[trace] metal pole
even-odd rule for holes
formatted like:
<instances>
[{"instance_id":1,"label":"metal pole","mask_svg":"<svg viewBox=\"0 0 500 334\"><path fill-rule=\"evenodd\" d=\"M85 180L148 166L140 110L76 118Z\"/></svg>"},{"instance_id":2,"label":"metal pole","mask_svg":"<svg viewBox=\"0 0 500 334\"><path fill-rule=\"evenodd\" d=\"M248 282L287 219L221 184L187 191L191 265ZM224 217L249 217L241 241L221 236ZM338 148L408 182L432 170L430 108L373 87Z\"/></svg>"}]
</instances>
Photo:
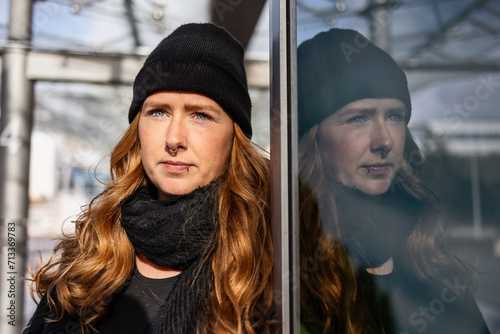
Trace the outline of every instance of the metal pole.
<instances>
[{"instance_id":1,"label":"metal pole","mask_svg":"<svg viewBox=\"0 0 500 334\"><path fill-rule=\"evenodd\" d=\"M470 157L471 177L472 210L473 216L473 227L474 237L477 238L481 237L483 232L482 227L481 203L480 192L480 177L479 170L478 155L474 155Z\"/></svg>"},{"instance_id":2,"label":"metal pole","mask_svg":"<svg viewBox=\"0 0 500 334\"><path fill-rule=\"evenodd\" d=\"M370 32L370 40L377 46L383 50L389 53L390 51L390 34L391 18L391 14L388 7L388 0L370 0L370 9L365 13L367 14Z\"/></svg>"},{"instance_id":3,"label":"metal pole","mask_svg":"<svg viewBox=\"0 0 500 334\"><path fill-rule=\"evenodd\" d=\"M21 278L25 276L28 203L28 191L30 143L33 115L33 83L26 78L26 67L27 53L31 36L31 28L32 0L11 0L10 7L9 42L3 53L2 68L1 114L0 123L0 242L1 249L0 274L0 334L21 334L24 323L23 315L24 307L24 282Z\"/></svg>"},{"instance_id":4,"label":"metal pole","mask_svg":"<svg viewBox=\"0 0 500 334\"><path fill-rule=\"evenodd\" d=\"M271 18L271 102L271 190L272 196L271 201L275 263L275 295L278 312L278 319L281 323L281 333L296 334L300 332L300 301L299 258L298 197L298 160L297 155L298 149L296 91L296 4L295 0L273 0L270 8Z\"/></svg>"}]
</instances>

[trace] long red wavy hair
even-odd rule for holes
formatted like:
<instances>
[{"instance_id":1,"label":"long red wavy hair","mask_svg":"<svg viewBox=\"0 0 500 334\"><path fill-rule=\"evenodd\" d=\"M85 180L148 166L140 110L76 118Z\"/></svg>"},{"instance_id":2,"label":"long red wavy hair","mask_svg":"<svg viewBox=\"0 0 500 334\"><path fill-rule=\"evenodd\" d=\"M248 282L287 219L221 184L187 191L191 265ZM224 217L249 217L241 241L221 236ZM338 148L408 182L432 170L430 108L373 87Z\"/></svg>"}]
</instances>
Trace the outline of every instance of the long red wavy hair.
<instances>
[{"instance_id":1,"label":"long red wavy hair","mask_svg":"<svg viewBox=\"0 0 500 334\"><path fill-rule=\"evenodd\" d=\"M357 284L359 274L354 267L346 250L342 244L334 195L326 180L316 139L318 126L314 126L302 137L299 146L300 205L299 210L300 223L301 275L301 319L306 328L315 328L324 333L385 333L381 321L373 310L366 309L365 298ZM404 255L405 264L419 279L440 281L445 277L457 276L464 282L470 285L471 268L447 252L444 244L443 231L438 219L438 208L437 199L415 174L423 162L423 157L407 127L403 164L395 178L395 182L409 194L425 203L424 211L415 229L407 240ZM327 237L322 231L319 204L320 202L322 210L326 210L336 228L336 238Z\"/></svg>"},{"instance_id":2,"label":"long red wavy hair","mask_svg":"<svg viewBox=\"0 0 500 334\"><path fill-rule=\"evenodd\" d=\"M258 149L243 133L236 123L235 132L228 170L224 176L218 203L219 212L218 243L209 252L213 253L211 266L214 274L214 286L208 301L209 311L200 322L199 333L255 333L255 330L269 332L273 321L269 316L272 310L273 292L273 250L270 224L269 199L270 179L268 159L259 153ZM56 247L50 260L32 275L31 297L47 295L49 305L61 318L65 311L79 318L82 329L86 332L90 331L95 320L105 315L108 307L107 300L126 280L133 271L135 264L134 249L120 222L120 201L147 183L141 160L138 130L139 118L138 114L110 154L110 180L103 191L86 206L75 222L75 233L64 236ZM57 296L58 306L52 296Z\"/></svg>"}]
</instances>

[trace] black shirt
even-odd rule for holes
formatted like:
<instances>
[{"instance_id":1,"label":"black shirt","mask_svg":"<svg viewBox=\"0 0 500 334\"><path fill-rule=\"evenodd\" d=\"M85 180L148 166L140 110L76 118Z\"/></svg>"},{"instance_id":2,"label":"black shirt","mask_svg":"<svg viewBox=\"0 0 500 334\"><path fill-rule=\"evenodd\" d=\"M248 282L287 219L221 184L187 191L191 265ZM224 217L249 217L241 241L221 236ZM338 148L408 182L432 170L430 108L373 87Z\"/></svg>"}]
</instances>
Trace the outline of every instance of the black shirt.
<instances>
[{"instance_id":1,"label":"black shirt","mask_svg":"<svg viewBox=\"0 0 500 334\"><path fill-rule=\"evenodd\" d=\"M145 277L136 269L131 280L123 292L114 298L110 306L109 314L95 327L100 334L113 334L117 333L126 334L147 334L151 333L149 325L160 308L165 302L177 281L180 275L168 278L160 279L154 279Z\"/></svg>"}]
</instances>

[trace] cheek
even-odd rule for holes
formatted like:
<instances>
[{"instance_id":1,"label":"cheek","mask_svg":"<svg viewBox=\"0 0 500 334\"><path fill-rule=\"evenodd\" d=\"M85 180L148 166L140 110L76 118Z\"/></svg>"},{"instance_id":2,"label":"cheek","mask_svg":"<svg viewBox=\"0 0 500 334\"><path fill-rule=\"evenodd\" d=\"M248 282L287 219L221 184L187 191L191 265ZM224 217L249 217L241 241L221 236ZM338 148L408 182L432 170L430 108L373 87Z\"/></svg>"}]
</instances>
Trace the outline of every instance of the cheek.
<instances>
[{"instance_id":1,"label":"cheek","mask_svg":"<svg viewBox=\"0 0 500 334\"><path fill-rule=\"evenodd\" d=\"M219 165L221 169L225 170L227 167L229 163L232 149L232 137L228 138L222 142L220 147L224 148L219 150L218 149L219 161Z\"/></svg>"},{"instance_id":2,"label":"cheek","mask_svg":"<svg viewBox=\"0 0 500 334\"><path fill-rule=\"evenodd\" d=\"M207 164L211 168L213 173L220 174L226 169L229 159L231 153L232 143L233 136L231 132L222 136L220 134L217 136L200 136L198 142L198 152L203 155L203 158Z\"/></svg>"},{"instance_id":3,"label":"cheek","mask_svg":"<svg viewBox=\"0 0 500 334\"><path fill-rule=\"evenodd\" d=\"M217 167L218 170L217 175L218 176L222 175L226 170L230 162L230 150L229 150L225 152L225 154L220 157L220 160Z\"/></svg>"},{"instance_id":4,"label":"cheek","mask_svg":"<svg viewBox=\"0 0 500 334\"><path fill-rule=\"evenodd\" d=\"M405 146L406 136L406 131L404 130L399 130L395 135L393 138L395 138L395 143L397 147L398 153L402 154L404 150Z\"/></svg>"},{"instance_id":5,"label":"cheek","mask_svg":"<svg viewBox=\"0 0 500 334\"><path fill-rule=\"evenodd\" d=\"M344 153L342 141L338 141L340 140L334 136L330 135L328 136L323 136L318 146L321 158L323 165L327 168L326 172L330 174L333 173L334 175L341 165L344 160Z\"/></svg>"},{"instance_id":6,"label":"cheek","mask_svg":"<svg viewBox=\"0 0 500 334\"><path fill-rule=\"evenodd\" d=\"M166 129L164 124L160 124L157 122L151 122L145 119L145 121L140 123L138 128L139 136L139 140L142 146L151 147L151 149L159 147L163 147L165 143L165 137Z\"/></svg>"},{"instance_id":7,"label":"cheek","mask_svg":"<svg viewBox=\"0 0 500 334\"><path fill-rule=\"evenodd\" d=\"M366 144L363 145L363 138L358 135L354 136L346 133L342 135L330 137L330 141L327 145L323 145L323 150L321 150L321 156L325 170L325 174L338 181L348 184L349 180L356 172L362 158L369 148Z\"/></svg>"},{"instance_id":8,"label":"cheek","mask_svg":"<svg viewBox=\"0 0 500 334\"><path fill-rule=\"evenodd\" d=\"M158 141L155 137L149 130L147 131L141 130L141 127L139 127L139 138L141 150L141 156L143 164L145 167L150 163L153 156L153 152L159 149L158 146Z\"/></svg>"},{"instance_id":9,"label":"cheek","mask_svg":"<svg viewBox=\"0 0 500 334\"><path fill-rule=\"evenodd\" d=\"M142 153L143 149L147 149L149 146L149 135L148 137L149 132L145 130L144 126L140 126L142 125L142 121L140 124L139 122L138 134L139 132L139 140L141 147L141 151Z\"/></svg>"},{"instance_id":10,"label":"cheek","mask_svg":"<svg viewBox=\"0 0 500 334\"><path fill-rule=\"evenodd\" d=\"M351 154L355 152L354 143L356 143L356 138L352 138L346 135L347 136L332 136L330 141L325 146L324 152L326 152L329 156L328 158L338 165L344 162L349 159Z\"/></svg>"}]
</instances>

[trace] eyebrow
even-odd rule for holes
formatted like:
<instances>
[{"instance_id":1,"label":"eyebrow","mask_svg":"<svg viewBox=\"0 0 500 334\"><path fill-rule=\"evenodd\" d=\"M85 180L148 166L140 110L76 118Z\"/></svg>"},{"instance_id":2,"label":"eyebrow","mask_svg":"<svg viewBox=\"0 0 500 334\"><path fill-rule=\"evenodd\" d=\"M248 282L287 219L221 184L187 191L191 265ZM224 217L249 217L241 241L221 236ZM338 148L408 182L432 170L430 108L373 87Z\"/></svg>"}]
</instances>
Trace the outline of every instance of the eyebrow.
<instances>
[{"instance_id":1,"label":"eyebrow","mask_svg":"<svg viewBox=\"0 0 500 334\"><path fill-rule=\"evenodd\" d=\"M372 114L376 112L376 108L369 107L363 108L365 107L357 107L353 108L350 108L339 113L339 115L343 116L344 115L348 115L352 113L359 113L368 114Z\"/></svg>"},{"instance_id":2,"label":"eyebrow","mask_svg":"<svg viewBox=\"0 0 500 334\"><path fill-rule=\"evenodd\" d=\"M354 107L356 108L351 108L339 113L340 116L352 114L350 113L374 114L377 110L378 109L371 107L365 107L367 108L361 107ZM403 113L406 115L407 112L406 107L402 106L403 107L396 107L386 110L386 112L398 112Z\"/></svg>"},{"instance_id":3,"label":"eyebrow","mask_svg":"<svg viewBox=\"0 0 500 334\"><path fill-rule=\"evenodd\" d=\"M220 107L216 107L211 105L203 104L185 104L185 109L189 111L206 111L221 112L224 110Z\"/></svg>"},{"instance_id":4,"label":"eyebrow","mask_svg":"<svg viewBox=\"0 0 500 334\"><path fill-rule=\"evenodd\" d=\"M184 105L184 108L188 111L210 111L218 113L225 111L220 107L216 107L211 105L205 104L189 104L189 103ZM149 102L145 103L142 105L142 109L144 109L144 107L151 108L160 108L171 109L171 105L169 103L158 101L159 102L152 101L154 102Z\"/></svg>"}]
</instances>

